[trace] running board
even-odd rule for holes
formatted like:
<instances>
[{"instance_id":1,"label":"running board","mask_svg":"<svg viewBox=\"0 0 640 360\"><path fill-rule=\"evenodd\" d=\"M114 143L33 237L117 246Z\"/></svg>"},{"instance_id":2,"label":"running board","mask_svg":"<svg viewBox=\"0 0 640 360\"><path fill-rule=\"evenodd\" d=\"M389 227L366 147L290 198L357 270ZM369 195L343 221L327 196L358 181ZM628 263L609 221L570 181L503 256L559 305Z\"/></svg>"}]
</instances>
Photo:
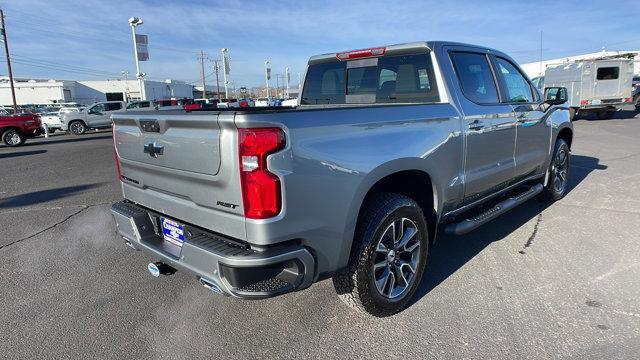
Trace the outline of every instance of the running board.
<instances>
[{"instance_id":1,"label":"running board","mask_svg":"<svg viewBox=\"0 0 640 360\"><path fill-rule=\"evenodd\" d=\"M463 235L496 218L508 211L532 198L542 192L544 188L542 184L536 184L524 192L509 198L497 204L492 208L473 217L459 222L450 224L445 227L445 233L451 235Z\"/></svg>"}]
</instances>

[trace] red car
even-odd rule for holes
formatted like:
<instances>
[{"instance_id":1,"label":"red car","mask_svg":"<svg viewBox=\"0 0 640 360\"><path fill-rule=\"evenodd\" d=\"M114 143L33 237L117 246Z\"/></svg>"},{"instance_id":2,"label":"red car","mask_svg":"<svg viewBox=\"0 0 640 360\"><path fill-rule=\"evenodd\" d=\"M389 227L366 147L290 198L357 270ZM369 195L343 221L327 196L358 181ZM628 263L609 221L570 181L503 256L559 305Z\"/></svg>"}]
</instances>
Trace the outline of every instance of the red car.
<instances>
[{"instance_id":1,"label":"red car","mask_svg":"<svg viewBox=\"0 0 640 360\"><path fill-rule=\"evenodd\" d=\"M41 121L39 115L35 114L26 114L10 115L0 115L0 135L4 143L8 146L12 147L19 146L25 143L26 139L43 133Z\"/></svg>"}]
</instances>

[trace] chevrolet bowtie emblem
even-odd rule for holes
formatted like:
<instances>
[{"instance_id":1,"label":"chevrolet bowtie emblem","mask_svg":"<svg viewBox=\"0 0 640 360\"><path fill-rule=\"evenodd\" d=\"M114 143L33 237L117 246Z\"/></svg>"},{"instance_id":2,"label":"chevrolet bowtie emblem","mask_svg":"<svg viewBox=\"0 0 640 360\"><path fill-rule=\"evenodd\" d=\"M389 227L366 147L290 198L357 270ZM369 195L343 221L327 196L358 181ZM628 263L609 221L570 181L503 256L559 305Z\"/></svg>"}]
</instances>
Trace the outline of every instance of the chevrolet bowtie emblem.
<instances>
[{"instance_id":1,"label":"chevrolet bowtie emblem","mask_svg":"<svg viewBox=\"0 0 640 360\"><path fill-rule=\"evenodd\" d=\"M163 154L164 147L154 142L143 145L145 146L144 147L144 153L148 153L151 157L157 158L158 156Z\"/></svg>"}]
</instances>

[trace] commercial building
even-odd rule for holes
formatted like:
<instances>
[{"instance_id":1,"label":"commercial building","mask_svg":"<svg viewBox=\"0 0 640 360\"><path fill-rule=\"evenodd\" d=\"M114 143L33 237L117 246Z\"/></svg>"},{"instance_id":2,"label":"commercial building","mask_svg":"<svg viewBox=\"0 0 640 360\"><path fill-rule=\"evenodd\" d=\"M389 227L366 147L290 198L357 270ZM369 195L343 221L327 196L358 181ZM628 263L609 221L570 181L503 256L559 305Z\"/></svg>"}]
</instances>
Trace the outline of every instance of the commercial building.
<instances>
[{"instance_id":1,"label":"commercial building","mask_svg":"<svg viewBox=\"0 0 640 360\"><path fill-rule=\"evenodd\" d=\"M63 80L29 79L19 78L14 80L17 105L38 104L49 104L61 102L75 102L86 105L101 101L113 101L117 100L126 101L140 98L138 80L97 80L77 81ZM150 100L174 98L193 98L193 86L184 82L175 80L155 81L145 80L143 84L146 98ZM0 105L12 105L10 84L7 77L0 77Z\"/></svg>"},{"instance_id":2,"label":"commercial building","mask_svg":"<svg viewBox=\"0 0 640 360\"><path fill-rule=\"evenodd\" d=\"M530 78L532 78L543 75L547 66L561 64L567 62L578 60L584 60L597 58L605 56L613 56L622 54L635 53L634 64L634 74L640 74L640 51L635 50L633 51L604 51L555 59L535 62L520 65Z\"/></svg>"}]
</instances>

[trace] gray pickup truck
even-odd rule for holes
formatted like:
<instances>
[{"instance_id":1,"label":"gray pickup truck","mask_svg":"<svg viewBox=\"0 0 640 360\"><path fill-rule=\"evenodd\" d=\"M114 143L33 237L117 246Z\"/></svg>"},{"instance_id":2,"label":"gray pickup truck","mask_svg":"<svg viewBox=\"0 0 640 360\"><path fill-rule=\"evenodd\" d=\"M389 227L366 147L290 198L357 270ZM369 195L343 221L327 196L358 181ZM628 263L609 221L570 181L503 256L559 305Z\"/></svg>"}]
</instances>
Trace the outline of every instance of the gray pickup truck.
<instances>
[{"instance_id":1,"label":"gray pickup truck","mask_svg":"<svg viewBox=\"0 0 640 360\"><path fill-rule=\"evenodd\" d=\"M332 277L336 291L347 304L376 316L388 316L401 310L409 302L422 279L428 252L439 234L465 234L539 194L558 201L567 191L570 150L573 134L564 88L548 88L542 96L510 57L498 51L478 46L444 42L420 42L314 56L309 60L298 108L223 109L216 111L161 111L114 113L114 143L119 175L125 200L111 206L118 232L128 246L151 253L158 261L147 266L154 276L173 273L176 269L190 271L207 288L216 293L245 298L264 298L306 288L316 281Z\"/></svg>"}]
</instances>

